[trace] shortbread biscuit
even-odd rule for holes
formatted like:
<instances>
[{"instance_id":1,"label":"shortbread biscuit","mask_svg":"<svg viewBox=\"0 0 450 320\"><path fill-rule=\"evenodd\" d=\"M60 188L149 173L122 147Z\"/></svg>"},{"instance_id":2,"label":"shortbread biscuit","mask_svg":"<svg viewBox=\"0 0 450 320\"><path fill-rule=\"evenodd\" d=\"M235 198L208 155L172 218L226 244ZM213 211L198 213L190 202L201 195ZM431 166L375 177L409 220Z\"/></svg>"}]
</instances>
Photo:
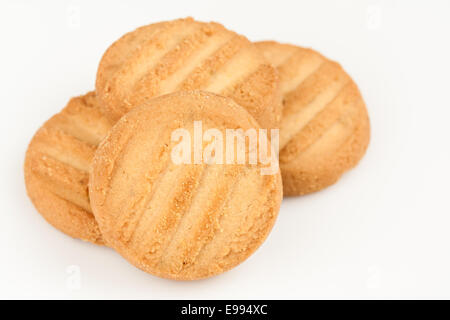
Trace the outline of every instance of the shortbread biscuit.
<instances>
[{"instance_id":1,"label":"shortbread biscuit","mask_svg":"<svg viewBox=\"0 0 450 320\"><path fill-rule=\"evenodd\" d=\"M355 83L339 64L326 58L313 50L270 41L257 43L257 46L279 71L280 85L283 97L283 111L280 126L280 164L285 195L301 195L320 190L336 182L344 172L355 166L365 153L370 137L370 125L365 103Z\"/></svg>"},{"instance_id":2,"label":"shortbread biscuit","mask_svg":"<svg viewBox=\"0 0 450 320\"><path fill-rule=\"evenodd\" d=\"M148 100L145 105L134 109L121 118L98 148L92 163L89 189L92 208L106 242L115 249L132 264L149 273L162 277L179 280L194 280L219 274L236 266L258 248L268 235L276 219L282 197L282 185L279 170L273 175L261 175L262 164L207 164L203 161L197 164L177 164L172 155L179 140L173 141L172 134L180 127L191 132L195 121L201 121L203 132L212 127L223 133L227 129L258 129L259 125L245 110L230 99L213 94L196 91L182 91Z\"/></svg>"},{"instance_id":3,"label":"shortbread biscuit","mask_svg":"<svg viewBox=\"0 0 450 320\"><path fill-rule=\"evenodd\" d=\"M98 109L95 93L91 92L83 96L72 98L64 109L46 122L37 132L29 145L26 155L24 168L27 191L35 207L48 222L61 231L73 237L99 244L104 243L98 226L91 211L88 194L88 187L89 167L97 145L107 133L111 126L107 120Z\"/></svg>"},{"instance_id":4,"label":"shortbread biscuit","mask_svg":"<svg viewBox=\"0 0 450 320\"><path fill-rule=\"evenodd\" d=\"M259 123L264 128L276 128L281 117L281 96L278 86L277 72L265 59L252 43L244 37L226 29L221 24L197 22L191 18L187 18L144 26L124 35L107 49L99 65L96 84L96 90L102 106L102 110L112 121L116 121L134 106L139 105L149 98L181 90L203 90L220 94L231 98L246 109Z\"/></svg>"}]
</instances>

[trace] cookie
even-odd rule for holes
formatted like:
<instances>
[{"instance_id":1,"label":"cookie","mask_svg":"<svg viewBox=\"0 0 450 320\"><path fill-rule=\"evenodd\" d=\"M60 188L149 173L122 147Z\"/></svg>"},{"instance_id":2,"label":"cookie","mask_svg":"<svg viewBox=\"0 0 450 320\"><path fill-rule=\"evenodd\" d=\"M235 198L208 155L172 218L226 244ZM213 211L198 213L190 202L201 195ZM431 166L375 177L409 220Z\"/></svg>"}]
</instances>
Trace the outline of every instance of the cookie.
<instances>
[{"instance_id":1,"label":"cookie","mask_svg":"<svg viewBox=\"0 0 450 320\"><path fill-rule=\"evenodd\" d=\"M255 44L279 71L280 85L283 97L283 110L280 125L280 164L285 195L301 195L320 190L335 183L344 172L355 166L364 155L370 139L370 124L365 104L357 86L339 64L326 58L314 50L270 41Z\"/></svg>"},{"instance_id":2,"label":"cookie","mask_svg":"<svg viewBox=\"0 0 450 320\"><path fill-rule=\"evenodd\" d=\"M223 164L203 162L197 163L178 163L173 160L173 154L179 142L173 139L174 132L183 129L191 133L196 122L201 121L203 132L213 129L222 134L227 129L241 129L260 128L257 123L244 108L236 104L233 100L210 93L192 91L174 93L149 100L142 106L135 108L120 119L97 149L92 164L89 189L92 208L106 242L136 267L157 276L179 280L193 280L217 275L238 265L257 249L268 235L277 217L282 196L282 184L279 169L273 175L262 175L260 170L264 165L260 162L253 164ZM201 145L208 146L204 140Z\"/></svg>"},{"instance_id":3,"label":"cookie","mask_svg":"<svg viewBox=\"0 0 450 320\"><path fill-rule=\"evenodd\" d=\"M100 231L90 207L88 192L89 167L97 145L107 133L111 126L107 120L98 109L97 100L93 91L83 96L72 98L64 109L50 119L37 131L29 145L26 154L24 169L25 173L25 181L28 194L36 208L49 223L58 229L72 237L100 244L104 244Z\"/></svg>"},{"instance_id":4,"label":"cookie","mask_svg":"<svg viewBox=\"0 0 450 320\"><path fill-rule=\"evenodd\" d=\"M96 91L102 104L102 110L112 121L116 121L134 106L139 105L149 98L181 90L203 90L220 94L231 98L246 109L259 123L264 128L276 128L281 117L281 97L278 86L277 72L264 58L257 48L246 38L226 29L221 25L213 22L205 23L186 18L144 26L124 35L107 49L100 62L97 74Z\"/></svg>"}]
</instances>

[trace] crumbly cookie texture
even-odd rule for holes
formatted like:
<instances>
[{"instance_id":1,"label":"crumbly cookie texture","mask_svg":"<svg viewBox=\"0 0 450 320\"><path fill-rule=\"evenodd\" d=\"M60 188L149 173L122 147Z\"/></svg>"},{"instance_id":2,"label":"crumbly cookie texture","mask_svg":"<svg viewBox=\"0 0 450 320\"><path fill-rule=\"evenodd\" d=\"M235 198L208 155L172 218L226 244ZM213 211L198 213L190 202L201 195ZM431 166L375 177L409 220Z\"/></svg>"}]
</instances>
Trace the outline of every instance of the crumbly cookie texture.
<instances>
[{"instance_id":1,"label":"crumbly cookie texture","mask_svg":"<svg viewBox=\"0 0 450 320\"><path fill-rule=\"evenodd\" d=\"M149 100L145 105L134 109L121 118L98 148L93 159L89 188L92 208L103 235L107 242L132 264L147 272L161 277L179 280L191 280L204 278L219 274L234 267L243 261L257 249L267 237L277 217L282 197L282 185L279 171L273 175L260 175L262 165L236 164L175 164L171 157L172 151L177 142L172 141L171 133L181 127L192 133L193 121L202 121L203 131L213 127L223 133L227 129L241 128L245 131L250 128L260 128L246 110L230 99L210 93L192 91L174 93Z\"/></svg>"},{"instance_id":2,"label":"crumbly cookie texture","mask_svg":"<svg viewBox=\"0 0 450 320\"><path fill-rule=\"evenodd\" d=\"M88 181L90 164L97 146L101 140L107 133L111 126L109 122L98 109L96 97L94 92L90 92L83 96L72 98L64 109L50 119L37 131L29 145L26 154L24 170L27 192L34 205L44 218L53 226L72 237L99 244L104 244L99 228L91 211L88 193Z\"/></svg>"},{"instance_id":3,"label":"crumbly cookie texture","mask_svg":"<svg viewBox=\"0 0 450 320\"><path fill-rule=\"evenodd\" d=\"M228 30L218 23L205 23L186 18L143 26L123 36L109 47L102 58L97 72L96 91L101 102L102 110L112 121L116 121L133 107L138 105L153 97L181 90L203 90L220 94L231 98L249 112L263 128L277 128L281 115L281 99L277 71L264 58L257 48L245 37Z\"/></svg>"},{"instance_id":4,"label":"crumbly cookie texture","mask_svg":"<svg viewBox=\"0 0 450 320\"><path fill-rule=\"evenodd\" d=\"M363 156L367 148L370 138L370 125L365 103L355 83L339 64L324 57L316 51L287 44L282 44L272 41L255 43L257 47L262 51L267 60L271 62L279 71L280 85L283 98L283 110L280 125L280 166L283 180L284 194L290 196L305 194L320 190L335 183L343 173L356 165Z\"/></svg>"}]
</instances>

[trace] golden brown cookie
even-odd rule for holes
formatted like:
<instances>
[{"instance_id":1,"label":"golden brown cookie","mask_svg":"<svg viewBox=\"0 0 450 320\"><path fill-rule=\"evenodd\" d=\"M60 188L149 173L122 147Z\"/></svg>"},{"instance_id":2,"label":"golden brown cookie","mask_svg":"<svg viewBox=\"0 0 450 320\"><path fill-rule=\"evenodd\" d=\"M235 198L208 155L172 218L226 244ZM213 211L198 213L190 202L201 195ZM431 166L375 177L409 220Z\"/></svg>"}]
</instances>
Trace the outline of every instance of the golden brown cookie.
<instances>
[{"instance_id":1,"label":"golden brown cookie","mask_svg":"<svg viewBox=\"0 0 450 320\"><path fill-rule=\"evenodd\" d=\"M96 97L94 91L83 96L72 98L64 109L50 119L38 130L28 147L26 154L24 170L27 192L34 205L44 218L56 228L73 237L99 244L104 244L100 231L91 211L88 194L88 185L89 169L96 147L111 127L108 120L104 117L98 109Z\"/></svg>"},{"instance_id":2,"label":"golden brown cookie","mask_svg":"<svg viewBox=\"0 0 450 320\"><path fill-rule=\"evenodd\" d=\"M355 166L365 153L370 139L370 126L366 107L362 97L355 83L339 64L324 57L316 51L291 45L269 41L257 43L257 46L279 71L280 85L283 96L283 108L282 119L280 123L280 164L285 195L301 195L320 190L336 182L344 172Z\"/></svg>"},{"instance_id":3,"label":"golden brown cookie","mask_svg":"<svg viewBox=\"0 0 450 320\"><path fill-rule=\"evenodd\" d=\"M210 93L191 91L174 93L149 100L145 105L134 109L120 119L97 149L92 165L89 190L92 208L106 242L134 265L149 273L162 277L180 280L193 280L217 275L234 267L244 260L258 248L268 235L276 219L282 197L282 185L279 170L273 175L261 175L262 164L207 164L203 161L198 164L177 164L171 156L179 142L171 137L177 128L192 131L194 121L202 121L203 133L212 127L223 133L226 128L237 129L259 128L258 124L245 110L230 99ZM203 140L203 146L209 145Z\"/></svg>"},{"instance_id":4,"label":"golden brown cookie","mask_svg":"<svg viewBox=\"0 0 450 320\"><path fill-rule=\"evenodd\" d=\"M181 90L203 90L220 94L231 98L246 109L260 124L263 128L276 128L281 117L281 97L278 86L277 72L264 58L252 43L244 37L226 29L221 24L200 22L187 18L144 26L124 35L107 49L99 65L96 84L96 91L102 103L102 110L112 121L116 121L134 106L139 105L149 98Z\"/></svg>"}]
</instances>

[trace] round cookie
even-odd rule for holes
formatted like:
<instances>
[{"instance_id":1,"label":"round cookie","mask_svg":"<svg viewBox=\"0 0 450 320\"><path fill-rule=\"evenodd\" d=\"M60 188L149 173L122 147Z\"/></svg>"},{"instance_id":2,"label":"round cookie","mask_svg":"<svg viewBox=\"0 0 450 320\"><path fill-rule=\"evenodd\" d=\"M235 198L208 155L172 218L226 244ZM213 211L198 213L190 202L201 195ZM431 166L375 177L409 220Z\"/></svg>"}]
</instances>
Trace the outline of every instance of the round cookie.
<instances>
[{"instance_id":1,"label":"round cookie","mask_svg":"<svg viewBox=\"0 0 450 320\"><path fill-rule=\"evenodd\" d=\"M35 207L50 224L70 236L98 244L104 244L100 231L90 207L88 192L89 167L97 145L107 133L111 126L107 120L98 109L96 97L93 91L83 96L72 98L64 109L50 119L37 131L29 145L26 153L24 169L27 192Z\"/></svg>"},{"instance_id":2,"label":"round cookie","mask_svg":"<svg viewBox=\"0 0 450 320\"><path fill-rule=\"evenodd\" d=\"M356 165L363 156L367 148L370 138L370 124L365 104L357 86L339 64L326 58L314 50L270 41L255 44L279 71L280 85L283 97L283 110L280 125L280 166L283 180L284 194L289 196L305 194L320 190L335 183L343 173Z\"/></svg>"},{"instance_id":3,"label":"round cookie","mask_svg":"<svg viewBox=\"0 0 450 320\"><path fill-rule=\"evenodd\" d=\"M249 40L244 37L226 29L221 25L213 22L207 23L195 21L191 18L186 18L143 26L123 36L108 48L100 62L97 74L96 91L102 104L102 110L114 123L134 106L139 105L149 98L177 91L202 90L217 93L231 98L246 109L259 123L264 128L277 128L281 115L281 97L278 86L278 77L276 71Z\"/></svg>"},{"instance_id":4,"label":"round cookie","mask_svg":"<svg viewBox=\"0 0 450 320\"><path fill-rule=\"evenodd\" d=\"M106 242L136 267L157 276L179 280L191 280L209 277L226 271L238 265L257 249L269 234L277 216L282 197L282 186L279 168L274 175L261 175L260 170L263 166L259 160L257 164L207 164L203 161L196 164L178 164L172 159L178 140L173 141L173 133L178 129L185 129L192 134L195 121L201 121L203 131L214 128L223 133L227 129L258 129L259 125L245 110L230 99L210 93L192 91L174 93L155 98L129 112L118 121L96 151L92 164L89 189L92 208ZM208 146L207 142L203 141L203 147Z\"/></svg>"}]
</instances>

